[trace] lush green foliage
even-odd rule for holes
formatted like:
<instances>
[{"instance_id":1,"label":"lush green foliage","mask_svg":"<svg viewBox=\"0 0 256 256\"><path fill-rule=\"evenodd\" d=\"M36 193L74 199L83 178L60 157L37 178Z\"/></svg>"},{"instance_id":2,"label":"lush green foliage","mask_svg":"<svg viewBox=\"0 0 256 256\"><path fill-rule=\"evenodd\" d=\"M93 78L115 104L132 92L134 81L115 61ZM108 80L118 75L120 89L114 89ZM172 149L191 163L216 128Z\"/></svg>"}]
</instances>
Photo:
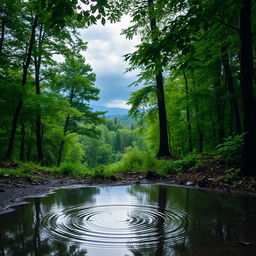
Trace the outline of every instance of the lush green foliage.
<instances>
[{"instance_id":1,"label":"lush green foliage","mask_svg":"<svg viewBox=\"0 0 256 256\"><path fill-rule=\"evenodd\" d=\"M168 0L131 1L121 0L108 1L96 0L89 1L53 0L41 1L3 0L0 11L0 160L18 160L38 163L47 166L60 166L59 173L82 176L89 175L100 177L122 171L143 171L154 170L163 174L176 173L189 168L197 162L198 154L217 152L228 168L239 168L242 159L242 171L246 174L246 165L250 170L249 174L255 173L255 168L248 166L254 163L256 151L255 94L255 23L256 6L254 1L248 0L237 1L233 0L222 1ZM78 29L94 24L99 20L104 25L107 18L113 22L119 20L123 13L131 16L131 25L122 32L129 38L140 36L141 41L133 53L126 53L125 58L130 64L128 70L139 69L138 80L132 84L141 86L131 94L129 101L131 105L130 115L137 118L137 124L123 117L103 118L103 112L95 112L90 107L90 102L99 99L99 89L94 86L96 75L81 54L87 48L87 44L81 40ZM163 143L167 148L167 154L183 160L155 160ZM61 63L57 63L54 57L57 54L65 60ZM229 171L228 176L236 175L236 171Z\"/></svg>"},{"instance_id":2,"label":"lush green foliage","mask_svg":"<svg viewBox=\"0 0 256 256\"><path fill-rule=\"evenodd\" d=\"M122 159L118 162L110 165L105 168L107 170L112 173L116 173L124 171L131 172L138 172L143 171L141 172L155 171L162 175L167 175L173 173L180 173L185 170L187 170L194 166L198 161L200 155L191 154L184 158L180 160L157 160L151 152L139 150L137 147L131 147L126 149Z\"/></svg>"},{"instance_id":3,"label":"lush green foliage","mask_svg":"<svg viewBox=\"0 0 256 256\"><path fill-rule=\"evenodd\" d=\"M223 160L227 166L234 167L239 167L241 161L241 157L243 142L243 135L244 137L243 133L242 135L231 136L227 138L225 138L223 143L218 145L217 147L218 157L219 158Z\"/></svg>"}]
</instances>

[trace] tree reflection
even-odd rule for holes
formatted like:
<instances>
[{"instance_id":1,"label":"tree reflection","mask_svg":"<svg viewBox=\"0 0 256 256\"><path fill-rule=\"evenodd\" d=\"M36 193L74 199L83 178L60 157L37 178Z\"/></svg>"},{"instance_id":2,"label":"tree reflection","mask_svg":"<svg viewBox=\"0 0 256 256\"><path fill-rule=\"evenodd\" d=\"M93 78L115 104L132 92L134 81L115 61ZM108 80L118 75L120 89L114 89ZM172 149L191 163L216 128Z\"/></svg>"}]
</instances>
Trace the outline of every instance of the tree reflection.
<instances>
[{"instance_id":1,"label":"tree reflection","mask_svg":"<svg viewBox=\"0 0 256 256\"><path fill-rule=\"evenodd\" d=\"M127 247L134 256L187 256L191 255L202 256L221 256L232 255L236 256L251 255L255 255L256 250L254 245L246 247L238 246L233 246L240 241L251 242L255 240L256 234L256 219L254 215L256 214L256 202L255 198L244 197L215 193L203 192L193 189L153 185L127 186L128 194L124 198L135 204L145 205L145 207L152 205L154 210L154 225L149 227L155 235L155 244L147 246L146 241L137 245L127 243ZM51 238L41 230L40 225L43 216L65 210L65 209L83 204L91 205L97 202L95 196L100 190L96 188L91 188L87 189L69 190L61 190L44 198L39 198L29 199L30 204L25 206L20 206L12 213L0 215L0 256L20 256L24 255L47 256L53 255L72 256L83 256L88 254L85 248L70 242L62 242ZM182 227L180 231L182 235L178 239L174 238L172 239L165 226L164 219L164 215L168 216L174 208L174 212L187 213L182 215ZM115 204L123 204L123 194L116 196L118 189L113 188L112 192L104 199L113 199ZM137 217L140 215L139 209L135 207L133 211L128 213ZM141 233L142 229L138 224L138 239L147 237ZM131 228L136 236L136 230ZM148 211L144 211L144 218ZM115 249L111 255L115 255ZM109 205L114 202L108 201Z\"/></svg>"},{"instance_id":2,"label":"tree reflection","mask_svg":"<svg viewBox=\"0 0 256 256\"><path fill-rule=\"evenodd\" d=\"M166 213L167 193L167 188L164 186L157 186L159 187L154 186L150 187L153 189L145 189L145 187L140 186L130 187L129 191L132 195L137 196L142 200L146 198L151 202L149 203L156 202L158 206L157 211L158 209L159 215L157 215L157 222L155 227L155 231L157 239L156 247L155 245L154 248L142 248L134 246L130 246L130 251L136 256L156 256L171 255L169 250L169 252L168 253L168 248L165 243L165 217Z\"/></svg>"},{"instance_id":3,"label":"tree reflection","mask_svg":"<svg viewBox=\"0 0 256 256\"><path fill-rule=\"evenodd\" d=\"M77 190L72 190L71 196L68 189L57 191L55 193L42 198L27 199L30 203L29 205L17 207L15 211L7 214L0 215L0 221L1 225L0 234L0 255L3 256L20 256L24 255L25 256L29 255L40 256L58 255L65 256L83 256L87 254L87 250L78 245L63 243L50 238L44 233L40 227L40 223L43 215L49 212L53 212L57 209L64 209L68 205L68 201L71 200L69 205L77 204L77 205L86 203L91 204L96 201L94 197L99 192L99 188L92 188Z\"/></svg>"},{"instance_id":4,"label":"tree reflection","mask_svg":"<svg viewBox=\"0 0 256 256\"><path fill-rule=\"evenodd\" d=\"M251 208L256 208L255 199L247 197L244 198L236 195L227 195L218 193L204 192L193 189L165 186L151 186L143 185L139 186L130 187L128 191L131 195L135 197L143 204L148 205L157 203L160 212L164 213L166 209L174 209L179 212L185 212L184 218L183 235L183 239L174 244L170 241L164 242L166 235L163 228L160 228L163 224L161 219L157 224L157 230L159 238L157 245L153 248L148 249L142 248L145 245L130 247L131 252L137 256L173 255L177 256L179 255L216 256L233 255L237 256L248 255L255 255L256 249L252 247L233 246L239 241L251 241L252 237L256 237L256 218L249 214Z\"/></svg>"}]
</instances>

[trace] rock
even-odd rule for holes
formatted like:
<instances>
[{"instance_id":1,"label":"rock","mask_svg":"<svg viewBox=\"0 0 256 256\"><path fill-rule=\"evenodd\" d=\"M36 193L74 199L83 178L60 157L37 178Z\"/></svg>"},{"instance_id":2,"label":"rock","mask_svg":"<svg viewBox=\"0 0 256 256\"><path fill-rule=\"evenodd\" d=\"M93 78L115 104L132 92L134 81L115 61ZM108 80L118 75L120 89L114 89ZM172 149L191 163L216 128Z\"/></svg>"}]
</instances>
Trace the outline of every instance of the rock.
<instances>
[{"instance_id":1,"label":"rock","mask_svg":"<svg viewBox=\"0 0 256 256\"><path fill-rule=\"evenodd\" d=\"M110 179L112 181L117 181L117 178L115 176L111 176Z\"/></svg>"},{"instance_id":2,"label":"rock","mask_svg":"<svg viewBox=\"0 0 256 256\"><path fill-rule=\"evenodd\" d=\"M138 180L134 183L137 185L141 184L142 183Z\"/></svg>"},{"instance_id":3,"label":"rock","mask_svg":"<svg viewBox=\"0 0 256 256\"><path fill-rule=\"evenodd\" d=\"M198 186L203 187L207 185L208 183L207 178L205 177L201 177L198 181Z\"/></svg>"},{"instance_id":4,"label":"rock","mask_svg":"<svg viewBox=\"0 0 256 256\"><path fill-rule=\"evenodd\" d=\"M2 175L5 177L9 177L11 175L7 174Z\"/></svg>"},{"instance_id":5,"label":"rock","mask_svg":"<svg viewBox=\"0 0 256 256\"><path fill-rule=\"evenodd\" d=\"M188 181L187 183L186 181L186 186L190 186L194 185L194 182L190 181Z\"/></svg>"},{"instance_id":6,"label":"rock","mask_svg":"<svg viewBox=\"0 0 256 256\"><path fill-rule=\"evenodd\" d=\"M250 242L243 241L239 241L238 243L243 246L249 246L253 244Z\"/></svg>"},{"instance_id":7,"label":"rock","mask_svg":"<svg viewBox=\"0 0 256 256\"><path fill-rule=\"evenodd\" d=\"M150 180L153 179L159 179L161 176L155 172L151 171L148 171L145 178Z\"/></svg>"}]
</instances>

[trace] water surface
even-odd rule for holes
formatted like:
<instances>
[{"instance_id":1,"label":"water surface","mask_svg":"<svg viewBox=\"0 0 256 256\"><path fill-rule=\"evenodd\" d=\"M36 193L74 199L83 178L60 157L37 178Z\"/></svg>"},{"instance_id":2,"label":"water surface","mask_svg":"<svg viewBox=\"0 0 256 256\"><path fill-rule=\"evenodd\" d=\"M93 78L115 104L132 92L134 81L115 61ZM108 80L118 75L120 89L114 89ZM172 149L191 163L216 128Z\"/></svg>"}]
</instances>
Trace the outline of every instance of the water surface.
<instances>
[{"instance_id":1,"label":"water surface","mask_svg":"<svg viewBox=\"0 0 256 256\"><path fill-rule=\"evenodd\" d=\"M42 256L57 255L68 255L72 256L95 255L151 256L172 255L192 255L229 256L256 255L256 198L201 191L193 189L161 185L139 185L136 186L94 187L66 189L60 189L44 197L30 198L26 200L28 204L16 207L15 211L0 215L0 255L38 255Z\"/></svg>"}]
</instances>

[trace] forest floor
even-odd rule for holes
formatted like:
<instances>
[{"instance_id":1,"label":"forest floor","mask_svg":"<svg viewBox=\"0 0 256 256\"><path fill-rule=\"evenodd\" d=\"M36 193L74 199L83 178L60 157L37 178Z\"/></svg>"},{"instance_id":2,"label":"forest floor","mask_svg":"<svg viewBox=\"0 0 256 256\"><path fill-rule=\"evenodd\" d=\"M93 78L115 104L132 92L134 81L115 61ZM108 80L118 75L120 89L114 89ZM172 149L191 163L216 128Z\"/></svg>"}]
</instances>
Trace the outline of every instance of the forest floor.
<instances>
[{"instance_id":1,"label":"forest floor","mask_svg":"<svg viewBox=\"0 0 256 256\"><path fill-rule=\"evenodd\" d=\"M53 189L62 187L83 186L109 186L137 184L164 184L191 187L203 190L208 190L229 193L235 193L250 196L256 196L256 177L241 177L227 173L219 161L206 161L199 166L188 170L184 170L179 174L171 174L163 177L152 171L146 172L120 172L114 177L110 177L101 179L83 178L76 178L68 176L63 176L59 175L54 177L48 173L40 169L34 170L31 177L20 177L16 175L7 175L9 174L0 175L0 213L1 213L11 210L11 207L20 203L21 203L23 197L34 196L41 195L48 192ZM2 167L0 162L0 168L15 168L12 164Z\"/></svg>"}]
</instances>

